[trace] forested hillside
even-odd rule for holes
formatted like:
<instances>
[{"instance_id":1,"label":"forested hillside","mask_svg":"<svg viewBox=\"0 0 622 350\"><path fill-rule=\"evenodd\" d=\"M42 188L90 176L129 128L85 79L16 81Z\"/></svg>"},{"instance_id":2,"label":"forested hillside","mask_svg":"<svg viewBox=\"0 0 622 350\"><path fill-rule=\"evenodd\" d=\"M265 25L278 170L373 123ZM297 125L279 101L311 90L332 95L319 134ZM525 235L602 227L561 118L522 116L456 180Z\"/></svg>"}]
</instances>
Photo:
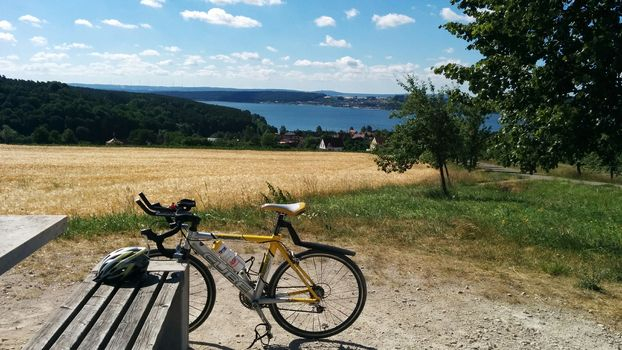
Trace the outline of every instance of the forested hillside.
<instances>
[{"instance_id":1,"label":"forested hillside","mask_svg":"<svg viewBox=\"0 0 622 350\"><path fill-rule=\"evenodd\" d=\"M58 82L38 82L10 79L0 75L0 143L13 143L64 144L81 143L102 144L113 137L130 144L190 145L207 144L207 137L214 136L245 141L256 140L267 131L277 131L268 125L263 117L233 108L204 104L185 99L159 95L96 90L69 86Z\"/></svg>"},{"instance_id":2,"label":"forested hillside","mask_svg":"<svg viewBox=\"0 0 622 350\"><path fill-rule=\"evenodd\" d=\"M326 95L319 93L293 91L271 90L265 90L256 91L252 90L244 91L237 90L231 91L226 91L154 91L154 93L163 95L187 98L192 100L213 101L242 102L258 103L265 102L272 102L289 103L322 101Z\"/></svg>"}]
</instances>

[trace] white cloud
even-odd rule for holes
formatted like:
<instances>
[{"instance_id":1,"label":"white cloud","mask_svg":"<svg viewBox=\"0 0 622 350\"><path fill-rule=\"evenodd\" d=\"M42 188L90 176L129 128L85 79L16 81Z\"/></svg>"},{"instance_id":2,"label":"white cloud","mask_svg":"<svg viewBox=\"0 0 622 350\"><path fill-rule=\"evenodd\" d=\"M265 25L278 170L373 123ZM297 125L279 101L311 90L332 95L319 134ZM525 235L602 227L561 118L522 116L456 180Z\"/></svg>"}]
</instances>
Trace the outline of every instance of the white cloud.
<instances>
[{"instance_id":1,"label":"white cloud","mask_svg":"<svg viewBox=\"0 0 622 350\"><path fill-rule=\"evenodd\" d=\"M261 23L251 18L243 16L235 16L228 13L224 10L219 8L211 8L208 12L198 11L193 11L185 10L179 14L186 20L193 19L216 25L223 25L238 28L246 28L261 27Z\"/></svg>"},{"instance_id":2,"label":"white cloud","mask_svg":"<svg viewBox=\"0 0 622 350\"><path fill-rule=\"evenodd\" d=\"M374 14L372 20L376 25L377 28L381 29L385 29L416 22L413 18L402 14L389 13L388 15L381 16Z\"/></svg>"},{"instance_id":3,"label":"white cloud","mask_svg":"<svg viewBox=\"0 0 622 350\"><path fill-rule=\"evenodd\" d=\"M152 29L152 26L150 24L142 23L138 25L141 26L139 27L146 29Z\"/></svg>"},{"instance_id":4,"label":"white cloud","mask_svg":"<svg viewBox=\"0 0 622 350\"><path fill-rule=\"evenodd\" d=\"M266 48L268 51L275 52L275 53L279 51L275 48L271 46L266 46Z\"/></svg>"},{"instance_id":5,"label":"white cloud","mask_svg":"<svg viewBox=\"0 0 622 350\"><path fill-rule=\"evenodd\" d=\"M30 39L30 41L31 43L36 46L46 46L48 42L46 38L42 36L35 36Z\"/></svg>"},{"instance_id":6,"label":"white cloud","mask_svg":"<svg viewBox=\"0 0 622 350\"><path fill-rule=\"evenodd\" d=\"M157 63L157 65L162 66L164 66L172 64L173 61L169 59L170 60L163 60Z\"/></svg>"},{"instance_id":7,"label":"white cloud","mask_svg":"<svg viewBox=\"0 0 622 350\"><path fill-rule=\"evenodd\" d=\"M167 1L165 0L141 0L140 3L141 4L149 7L156 8L162 8L163 4Z\"/></svg>"},{"instance_id":8,"label":"white cloud","mask_svg":"<svg viewBox=\"0 0 622 350\"><path fill-rule=\"evenodd\" d=\"M92 48L92 47L83 43L79 43L75 42L73 43L62 43L64 44L54 46L54 49L58 50L62 50L81 49L88 49Z\"/></svg>"},{"instance_id":9,"label":"white cloud","mask_svg":"<svg viewBox=\"0 0 622 350\"><path fill-rule=\"evenodd\" d=\"M197 55L188 55L187 57L186 55L186 59L183 64L183 65L188 66L196 65L205 63L204 59L201 56Z\"/></svg>"},{"instance_id":10,"label":"white cloud","mask_svg":"<svg viewBox=\"0 0 622 350\"><path fill-rule=\"evenodd\" d=\"M457 59L442 57L438 57L437 61L430 67L429 66L428 71L433 71L434 68L444 65L451 64L455 64L463 66L467 64L463 62L459 59Z\"/></svg>"},{"instance_id":11,"label":"white cloud","mask_svg":"<svg viewBox=\"0 0 622 350\"><path fill-rule=\"evenodd\" d=\"M326 35L325 40L324 42L320 43L320 46L334 47L345 48L350 48L351 44L347 42L347 41L343 39L339 40L335 39L329 35Z\"/></svg>"},{"instance_id":12,"label":"white cloud","mask_svg":"<svg viewBox=\"0 0 622 350\"><path fill-rule=\"evenodd\" d=\"M143 51L138 55L143 56L160 56L160 53L157 51L152 49L148 49Z\"/></svg>"},{"instance_id":13,"label":"white cloud","mask_svg":"<svg viewBox=\"0 0 622 350\"><path fill-rule=\"evenodd\" d=\"M332 17L326 16L322 16L320 17L319 17L314 20L315 24L319 27L336 26L336 22Z\"/></svg>"},{"instance_id":14,"label":"white cloud","mask_svg":"<svg viewBox=\"0 0 622 350\"><path fill-rule=\"evenodd\" d=\"M231 54L232 57L237 58L243 60L257 60L261 57L260 56L257 52L237 52Z\"/></svg>"},{"instance_id":15,"label":"white cloud","mask_svg":"<svg viewBox=\"0 0 622 350\"><path fill-rule=\"evenodd\" d=\"M345 56L334 61L311 61L306 59L294 61L294 66L306 67L335 68L359 69L364 67L364 64L360 60L353 58L349 56Z\"/></svg>"},{"instance_id":16,"label":"white cloud","mask_svg":"<svg viewBox=\"0 0 622 350\"><path fill-rule=\"evenodd\" d=\"M355 8L353 8L346 11L345 12L347 19L351 19L359 15L359 11Z\"/></svg>"},{"instance_id":17,"label":"white cloud","mask_svg":"<svg viewBox=\"0 0 622 350\"><path fill-rule=\"evenodd\" d=\"M11 55L4 57L4 59L12 61L17 61L19 60L19 56L15 55Z\"/></svg>"},{"instance_id":18,"label":"white cloud","mask_svg":"<svg viewBox=\"0 0 622 350\"><path fill-rule=\"evenodd\" d=\"M284 56L280 58L282 59L280 60L287 61L288 61L292 58L289 56Z\"/></svg>"},{"instance_id":19,"label":"white cloud","mask_svg":"<svg viewBox=\"0 0 622 350\"><path fill-rule=\"evenodd\" d=\"M406 74L412 73L420 66L410 63L405 64L385 65L381 65L371 66L369 69L369 73L374 75L377 77L380 75L389 77L392 76L402 76Z\"/></svg>"},{"instance_id":20,"label":"white cloud","mask_svg":"<svg viewBox=\"0 0 622 350\"><path fill-rule=\"evenodd\" d=\"M165 51L173 53L179 52L182 50L179 47L175 46L165 46L164 49Z\"/></svg>"},{"instance_id":21,"label":"white cloud","mask_svg":"<svg viewBox=\"0 0 622 350\"><path fill-rule=\"evenodd\" d=\"M40 52L36 52L30 59L30 61L35 62L42 62L57 61L68 58L69 56L65 53Z\"/></svg>"},{"instance_id":22,"label":"white cloud","mask_svg":"<svg viewBox=\"0 0 622 350\"><path fill-rule=\"evenodd\" d=\"M111 61L140 61L140 59L137 55L133 54L117 53L112 53L106 52L102 53L96 52L92 52L94 53L88 54L94 57L100 58L104 60Z\"/></svg>"},{"instance_id":23,"label":"white cloud","mask_svg":"<svg viewBox=\"0 0 622 350\"><path fill-rule=\"evenodd\" d=\"M41 27L42 24L46 22L34 16L27 14L29 15L24 15L20 17L19 16L19 21L30 24L36 27Z\"/></svg>"},{"instance_id":24,"label":"white cloud","mask_svg":"<svg viewBox=\"0 0 622 350\"><path fill-rule=\"evenodd\" d=\"M446 21L470 23L475 21L475 18L467 15L460 15L453 11L449 8L443 8L440 12L441 17Z\"/></svg>"},{"instance_id":25,"label":"white cloud","mask_svg":"<svg viewBox=\"0 0 622 350\"><path fill-rule=\"evenodd\" d=\"M221 54L217 55L214 55L209 57L210 59L215 60L221 61L225 63L234 63L236 62L234 59L227 55Z\"/></svg>"},{"instance_id":26,"label":"white cloud","mask_svg":"<svg viewBox=\"0 0 622 350\"><path fill-rule=\"evenodd\" d=\"M11 23L9 21L5 20L0 20L0 30L5 31L11 31L15 30L15 29Z\"/></svg>"},{"instance_id":27,"label":"white cloud","mask_svg":"<svg viewBox=\"0 0 622 350\"><path fill-rule=\"evenodd\" d=\"M94 27L92 23L89 21L85 19L76 19L74 22L74 24L84 26L91 28L93 28Z\"/></svg>"},{"instance_id":28,"label":"white cloud","mask_svg":"<svg viewBox=\"0 0 622 350\"><path fill-rule=\"evenodd\" d=\"M116 19L106 19L101 21L103 23L110 26L125 29L134 29L138 28L138 26L134 24L127 24L123 23Z\"/></svg>"},{"instance_id":29,"label":"white cloud","mask_svg":"<svg viewBox=\"0 0 622 350\"><path fill-rule=\"evenodd\" d=\"M206 0L207 2L218 5L230 5L239 3L243 3L248 5L261 6L262 6L280 5L284 3L280 0Z\"/></svg>"},{"instance_id":30,"label":"white cloud","mask_svg":"<svg viewBox=\"0 0 622 350\"><path fill-rule=\"evenodd\" d=\"M10 33L2 32L0 32L0 41L13 42L17 42L14 35Z\"/></svg>"},{"instance_id":31,"label":"white cloud","mask_svg":"<svg viewBox=\"0 0 622 350\"><path fill-rule=\"evenodd\" d=\"M274 63L269 59L265 58L261 60L261 63L264 65L274 65Z\"/></svg>"}]
</instances>

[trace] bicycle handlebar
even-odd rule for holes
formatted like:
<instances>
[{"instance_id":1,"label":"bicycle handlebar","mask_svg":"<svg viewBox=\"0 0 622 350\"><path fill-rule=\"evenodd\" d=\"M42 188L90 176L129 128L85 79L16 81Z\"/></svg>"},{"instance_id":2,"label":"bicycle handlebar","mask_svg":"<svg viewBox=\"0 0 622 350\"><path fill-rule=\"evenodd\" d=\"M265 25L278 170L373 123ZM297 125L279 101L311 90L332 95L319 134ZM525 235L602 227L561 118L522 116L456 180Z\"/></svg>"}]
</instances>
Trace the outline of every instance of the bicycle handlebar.
<instances>
[{"instance_id":1,"label":"bicycle handlebar","mask_svg":"<svg viewBox=\"0 0 622 350\"><path fill-rule=\"evenodd\" d=\"M156 243L158 249L163 255L171 257L172 253L163 247L163 241L168 238L174 235L180 231L184 223L190 223L189 229L192 231L197 231L201 218L189 211L196 205L193 200L182 199L178 204L167 208L158 203L152 204L141 191L135 201L138 206L147 214L151 216L156 216L163 217L170 225L172 229L163 233L158 235L150 229L145 229L141 230L141 234L145 236L150 240Z\"/></svg>"}]
</instances>

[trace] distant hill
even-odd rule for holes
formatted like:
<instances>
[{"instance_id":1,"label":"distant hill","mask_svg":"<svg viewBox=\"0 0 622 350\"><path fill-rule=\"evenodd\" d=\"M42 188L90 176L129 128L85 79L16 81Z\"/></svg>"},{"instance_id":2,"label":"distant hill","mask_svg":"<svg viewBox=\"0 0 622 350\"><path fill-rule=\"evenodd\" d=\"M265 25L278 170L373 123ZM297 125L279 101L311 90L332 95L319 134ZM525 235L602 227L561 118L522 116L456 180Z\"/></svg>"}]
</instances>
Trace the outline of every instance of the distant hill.
<instances>
[{"instance_id":1,"label":"distant hill","mask_svg":"<svg viewBox=\"0 0 622 350\"><path fill-rule=\"evenodd\" d=\"M192 145L206 143L206 138L214 135L239 140L258 140L261 135L267 131L277 131L268 125L263 117L233 108L205 104L186 99L152 94L115 91L105 91L73 86L58 82L38 82L10 79L0 75L0 143L70 143L83 142L95 144L102 144L114 136L124 142L134 144Z\"/></svg>"},{"instance_id":2,"label":"distant hill","mask_svg":"<svg viewBox=\"0 0 622 350\"><path fill-rule=\"evenodd\" d=\"M109 85L93 84L70 84L73 86L90 88L113 91L121 91L149 93L185 98L197 101L216 101L257 103L266 102L279 102L283 103L304 102L314 102L322 99L327 95L317 92L310 92L282 89L242 89L207 87L178 87L144 86Z\"/></svg>"}]
</instances>

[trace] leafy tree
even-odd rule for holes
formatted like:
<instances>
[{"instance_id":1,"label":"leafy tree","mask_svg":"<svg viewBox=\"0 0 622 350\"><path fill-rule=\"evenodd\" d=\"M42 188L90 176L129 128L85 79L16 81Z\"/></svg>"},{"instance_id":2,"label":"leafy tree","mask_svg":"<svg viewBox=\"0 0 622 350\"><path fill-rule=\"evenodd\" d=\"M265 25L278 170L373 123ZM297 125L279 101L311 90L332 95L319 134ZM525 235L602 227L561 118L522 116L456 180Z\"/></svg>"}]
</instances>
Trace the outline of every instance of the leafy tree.
<instances>
[{"instance_id":1,"label":"leafy tree","mask_svg":"<svg viewBox=\"0 0 622 350\"><path fill-rule=\"evenodd\" d=\"M49 136L50 134L46 126L42 125L42 126L37 127L33 132L31 136L34 143L41 144L45 144L49 143Z\"/></svg>"},{"instance_id":2,"label":"leafy tree","mask_svg":"<svg viewBox=\"0 0 622 350\"><path fill-rule=\"evenodd\" d=\"M280 126L279 130L279 134L283 135L283 133L284 135L287 131L286 127L282 125L283 126Z\"/></svg>"},{"instance_id":3,"label":"leafy tree","mask_svg":"<svg viewBox=\"0 0 622 350\"><path fill-rule=\"evenodd\" d=\"M7 125L3 125L2 130L0 130L0 142L8 144L15 143L21 138L19 133Z\"/></svg>"},{"instance_id":4,"label":"leafy tree","mask_svg":"<svg viewBox=\"0 0 622 350\"><path fill-rule=\"evenodd\" d=\"M549 170L562 161L576 162L593 150L606 163L614 164L622 149L622 80L619 75L622 67L622 3L618 0L592 0L578 1L564 0L542 1L516 0L450 0L467 15L476 19L469 23L450 22L442 26L452 34L467 41L469 49L480 51L484 58L469 67L451 63L440 67L436 70L461 83L468 82L470 90L481 98L493 101L501 114L500 149L504 155L503 163L513 163L528 171L534 171L537 165Z\"/></svg>"},{"instance_id":5,"label":"leafy tree","mask_svg":"<svg viewBox=\"0 0 622 350\"><path fill-rule=\"evenodd\" d=\"M261 146L266 147L274 147L277 143L276 135L273 132L267 131L261 136L260 144L261 142Z\"/></svg>"},{"instance_id":6,"label":"leafy tree","mask_svg":"<svg viewBox=\"0 0 622 350\"><path fill-rule=\"evenodd\" d=\"M483 127L489 110L487 103L470 95L458 90L451 91L449 102L451 102L454 110L458 113L461 145L458 150L457 159L458 163L470 171L476 168L479 159L486 149L489 138L491 133L489 128Z\"/></svg>"},{"instance_id":7,"label":"leafy tree","mask_svg":"<svg viewBox=\"0 0 622 350\"><path fill-rule=\"evenodd\" d=\"M417 163L426 162L439 171L442 192L448 195L447 182L447 162L457 156L460 143L459 121L452 104L448 102L449 91L443 90L437 92L431 82L425 83L417 81L413 76L407 76L405 82L400 82L401 86L407 91L408 95L404 104L396 116L404 119L404 123L396 126L395 131L389 138L383 147L378 148L376 162L381 169L386 172L404 172Z\"/></svg>"},{"instance_id":8,"label":"leafy tree","mask_svg":"<svg viewBox=\"0 0 622 350\"><path fill-rule=\"evenodd\" d=\"M77 143L77 139L75 135L71 129L65 129L61 135L61 143L66 144L73 144Z\"/></svg>"}]
</instances>

